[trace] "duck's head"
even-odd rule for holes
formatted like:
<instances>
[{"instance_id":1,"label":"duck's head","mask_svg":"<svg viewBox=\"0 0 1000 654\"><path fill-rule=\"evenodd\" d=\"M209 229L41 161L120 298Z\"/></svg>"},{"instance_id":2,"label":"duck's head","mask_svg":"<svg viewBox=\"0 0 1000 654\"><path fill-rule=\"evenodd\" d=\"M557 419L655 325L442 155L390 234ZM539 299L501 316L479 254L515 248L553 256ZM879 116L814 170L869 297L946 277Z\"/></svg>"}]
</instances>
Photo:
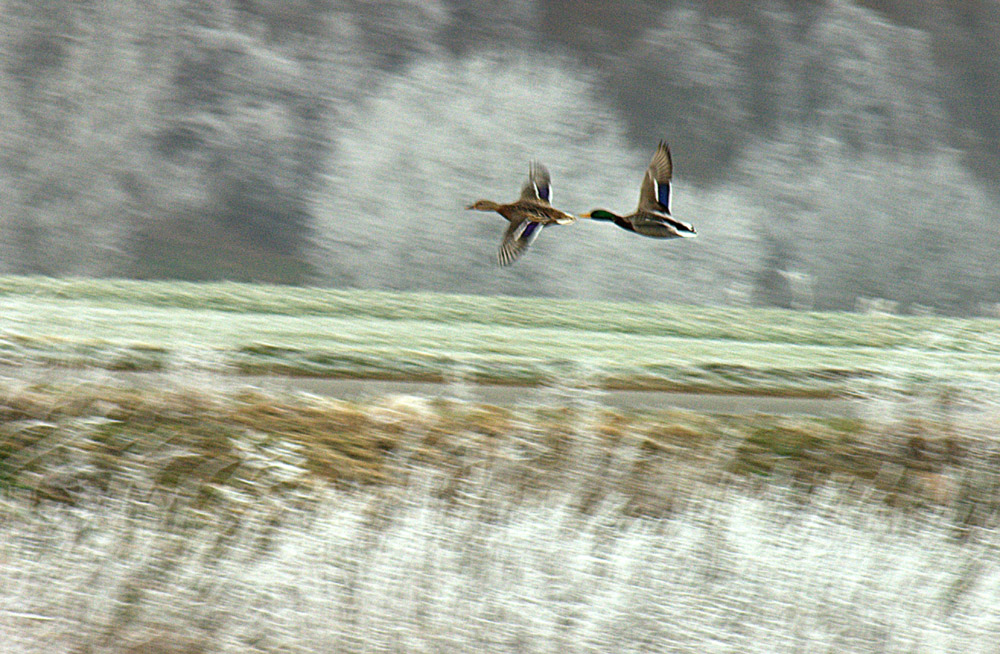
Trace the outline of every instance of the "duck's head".
<instances>
[{"instance_id":1,"label":"duck's head","mask_svg":"<svg viewBox=\"0 0 1000 654\"><path fill-rule=\"evenodd\" d=\"M580 215L579 218L587 218L597 220L614 221L617 217L616 215L609 211L602 209L596 209Z\"/></svg>"},{"instance_id":2,"label":"duck's head","mask_svg":"<svg viewBox=\"0 0 1000 654\"><path fill-rule=\"evenodd\" d=\"M498 204L492 201L481 199L465 207L469 210L488 211L495 211L499 206Z\"/></svg>"}]
</instances>

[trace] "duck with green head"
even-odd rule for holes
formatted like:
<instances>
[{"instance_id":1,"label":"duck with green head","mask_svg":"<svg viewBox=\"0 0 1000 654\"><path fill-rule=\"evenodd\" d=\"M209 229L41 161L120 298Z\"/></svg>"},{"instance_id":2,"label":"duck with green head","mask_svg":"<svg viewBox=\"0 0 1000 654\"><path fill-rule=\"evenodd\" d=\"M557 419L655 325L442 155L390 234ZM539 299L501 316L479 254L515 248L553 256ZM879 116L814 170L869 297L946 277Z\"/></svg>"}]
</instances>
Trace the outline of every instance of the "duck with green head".
<instances>
[{"instance_id":1,"label":"duck with green head","mask_svg":"<svg viewBox=\"0 0 1000 654\"><path fill-rule=\"evenodd\" d=\"M568 224L576 221L576 216L557 209L551 205L551 185L550 176L546 168L540 163L532 162L529 169L529 178L522 188L520 198L514 202L502 204L487 200L479 200L465 208L472 210L485 211L495 211L508 220L510 224L504 234L498 256L500 266L510 265L522 255L538 235L543 227L553 224Z\"/></svg>"},{"instance_id":2,"label":"duck with green head","mask_svg":"<svg viewBox=\"0 0 1000 654\"><path fill-rule=\"evenodd\" d=\"M689 238L697 235L693 226L672 217L671 200L672 159L668 145L662 140L646 172L641 186L639 202L635 212L622 216L603 209L596 209L579 217L613 222L621 228L649 237L658 238Z\"/></svg>"}]
</instances>

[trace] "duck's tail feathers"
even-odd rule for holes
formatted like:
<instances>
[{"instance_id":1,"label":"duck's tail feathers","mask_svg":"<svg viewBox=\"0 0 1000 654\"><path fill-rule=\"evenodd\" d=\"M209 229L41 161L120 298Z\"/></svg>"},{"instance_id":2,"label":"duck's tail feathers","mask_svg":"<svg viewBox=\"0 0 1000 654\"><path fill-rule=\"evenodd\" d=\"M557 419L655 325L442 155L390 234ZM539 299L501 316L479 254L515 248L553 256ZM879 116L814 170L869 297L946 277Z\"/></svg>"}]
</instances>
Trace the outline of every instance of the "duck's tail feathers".
<instances>
[{"instance_id":1,"label":"duck's tail feathers","mask_svg":"<svg viewBox=\"0 0 1000 654\"><path fill-rule=\"evenodd\" d=\"M692 238L697 236L697 233L693 225L677 220L671 216L669 217L665 217L665 221L675 229L680 237L685 238Z\"/></svg>"}]
</instances>

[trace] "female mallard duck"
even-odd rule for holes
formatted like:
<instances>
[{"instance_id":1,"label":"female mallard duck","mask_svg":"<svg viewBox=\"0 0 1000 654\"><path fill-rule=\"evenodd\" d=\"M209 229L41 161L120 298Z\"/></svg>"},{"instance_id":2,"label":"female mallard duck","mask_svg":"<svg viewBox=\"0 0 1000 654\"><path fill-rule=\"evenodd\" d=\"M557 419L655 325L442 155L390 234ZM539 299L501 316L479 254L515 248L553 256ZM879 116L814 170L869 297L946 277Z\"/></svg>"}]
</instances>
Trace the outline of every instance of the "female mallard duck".
<instances>
[{"instance_id":1,"label":"female mallard duck","mask_svg":"<svg viewBox=\"0 0 1000 654\"><path fill-rule=\"evenodd\" d=\"M693 226L675 219L671 214L671 194L672 162L670 151L666 143L661 141L645 174L641 187L638 206L635 212L622 216L603 209L597 209L580 216L584 218L612 221L621 228L649 237L660 238L693 237L697 235Z\"/></svg>"},{"instance_id":2,"label":"female mallard duck","mask_svg":"<svg viewBox=\"0 0 1000 654\"><path fill-rule=\"evenodd\" d=\"M545 167L539 163L532 161L529 171L529 178L522 188L520 198L512 203L500 204L487 200L479 200L465 208L480 211L495 211L508 220L510 224L505 233L499 251L498 259L501 266L509 265L519 258L538 235L542 227L552 224L567 224L575 221L576 217L553 207L550 203L551 197L550 175Z\"/></svg>"}]
</instances>

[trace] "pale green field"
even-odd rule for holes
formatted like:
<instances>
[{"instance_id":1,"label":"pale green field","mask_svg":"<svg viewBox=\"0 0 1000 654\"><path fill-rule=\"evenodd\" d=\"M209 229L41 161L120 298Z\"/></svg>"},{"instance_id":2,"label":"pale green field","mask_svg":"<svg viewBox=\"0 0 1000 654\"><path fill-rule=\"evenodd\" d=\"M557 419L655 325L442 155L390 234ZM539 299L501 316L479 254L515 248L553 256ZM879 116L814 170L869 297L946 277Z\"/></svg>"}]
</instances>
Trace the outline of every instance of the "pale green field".
<instances>
[{"instance_id":1,"label":"pale green field","mask_svg":"<svg viewBox=\"0 0 1000 654\"><path fill-rule=\"evenodd\" d=\"M876 379L911 388L929 383L966 388L988 385L1000 374L1000 321L798 312L772 310L361 291L346 291L222 283L208 284L0 277L0 364L50 364L128 369L210 368L214 370L411 379L455 379L509 383L575 382L620 387L803 394L847 393Z\"/></svg>"}]
</instances>

